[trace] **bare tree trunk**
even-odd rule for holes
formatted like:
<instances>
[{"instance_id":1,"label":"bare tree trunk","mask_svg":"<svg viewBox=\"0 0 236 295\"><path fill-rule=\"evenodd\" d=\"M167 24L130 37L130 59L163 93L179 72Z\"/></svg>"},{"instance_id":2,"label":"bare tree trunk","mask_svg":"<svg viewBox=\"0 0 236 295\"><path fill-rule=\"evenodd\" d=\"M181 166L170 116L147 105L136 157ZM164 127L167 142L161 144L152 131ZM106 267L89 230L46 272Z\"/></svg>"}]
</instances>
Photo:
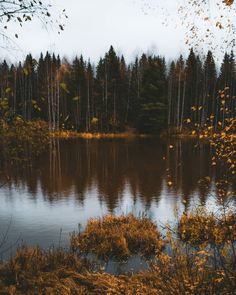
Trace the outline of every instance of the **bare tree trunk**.
<instances>
[{"instance_id":1,"label":"bare tree trunk","mask_svg":"<svg viewBox=\"0 0 236 295\"><path fill-rule=\"evenodd\" d=\"M56 81L57 93L57 126L56 128L58 132L60 128L60 93L59 80Z\"/></svg>"},{"instance_id":2,"label":"bare tree trunk","mask_svg":"<svg viewBox=\"0 0 236 295\"><path fill-rule=\"evenodd\" d=\"M48 106L48 117L49 131L53 130L51 129L52 127L51 122L52 124L51 111L51 105L50 90L50 82L49 73L49 69L48 60L47 63L47 90Z\"/></svg>"},{"instance_id":3,"label":"bare tree trunk","mask_svg":"<svg viewBox=\"0 0 236 295\"><path fill-rule=\"evenodd\" d=\"M172 76L169 80L168 91L168 132L171 126L171 115L172 111L171 113L172 107Z\"/></svg>"},{"instance_id":4,"label":"bare tree trunk","mask_svg":"<svg viewBox=\"0 0 236 295\"><path fill-rule=\"evenodd\" d=\"M181 114L180 127L180 132L182 132L183 123L184 117L184 112L185 102L186 86L186 74L185 72L184 79L184 86L183 91L182 106Z\"/></svg>"},{"instance_id":5,"label":"bare tree trunk","mask_svg":"<svg viewBox=\"0 0 236 295\"><path fill-rule=\"evenodd\" d=\"M126 125L128 121L129 112L130 104L130 95L131 79L131 71L129 74L128 87L128 91L127 102L126 109L125 119L124 121Z\"/></svg>"},{"instance_id":6,"label":"bare tree trunk","mask_svg":"<svg viewBox=\"0 0 236 295\"><path fill-rule=\"evenodd\" d=\"M106 128L107 130L108 122L108 82L107 69L107 65L105 61L105 112L106 124Z\"/></svg>"},{"instance_id":7,"label":"bare tree trunk","mask_svg":"<svg viewBox=\"0 0 236 295\"><path fill-rule=\"evenodd\" d=\"M179 72L178 87L178 97L177 112L177 129L179 132L180 122L180 105L181 89L181 71Z\"/></svg>"},{"instance_id":8,"label":"bare tree trunk","mask_svg":"<svg viewBox=\"0 0 236 295\"><path fill-rule=\"evenodd\" d=\"M86 120L86 131L87 133L90 129L90 85L89 76L87 79L87 105Z\"/></svg>"},{"instance_id":9,"label":"bare tree trunk","mask_svg":"<svg viewBox=\"0 0 236 295\"><path fill-rule=\"evenodd\" d=\"M115 127L117 123L116 110L116 86L114 86L113 101L113 130L114 132L114 127Z\"/></svg>"}]
</instances>

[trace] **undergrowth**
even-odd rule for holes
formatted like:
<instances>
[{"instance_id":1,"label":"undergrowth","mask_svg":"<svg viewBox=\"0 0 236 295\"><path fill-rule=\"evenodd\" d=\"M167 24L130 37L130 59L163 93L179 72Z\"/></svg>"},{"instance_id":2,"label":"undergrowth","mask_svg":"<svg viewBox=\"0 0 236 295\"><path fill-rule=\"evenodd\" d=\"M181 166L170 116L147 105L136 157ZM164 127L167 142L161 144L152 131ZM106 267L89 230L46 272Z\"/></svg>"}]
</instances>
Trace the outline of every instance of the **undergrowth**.
<instances>
[{"instance_id":1,"label":"undergrowth","mask_svg":"<svg viewBox=\"0 0 236 295\"><path fill-rule=\"evenodd\" d=\"M177 236L173 235L173 229L166 228L164 242L161 237L155 224L146 218L137 218L132 215L118 217L109 215L101 219L91 219L83 233L71 235L71 249L67 251L63 250L57 250L45 252L38 248L25 247L18 249L14 257L10 261L0 264L0 294L66 294L85 294L100 295L117 294L123 295L130 294L134 295L138 294L179 295L188 294L192 295L219 294L227 295L236 293L236 260L234 255L235 245L235 216L232 212L226 215L216 217L203 211L184 214L177 225ZM135 274L130 273L115 276L99 271L94 272L91 264L84 257L84 253L91 252L106 259L116 256L118 260L136 253L152 257L155 253L155 259L151 259L149 270Z\"/></svg>"}]
</instances>

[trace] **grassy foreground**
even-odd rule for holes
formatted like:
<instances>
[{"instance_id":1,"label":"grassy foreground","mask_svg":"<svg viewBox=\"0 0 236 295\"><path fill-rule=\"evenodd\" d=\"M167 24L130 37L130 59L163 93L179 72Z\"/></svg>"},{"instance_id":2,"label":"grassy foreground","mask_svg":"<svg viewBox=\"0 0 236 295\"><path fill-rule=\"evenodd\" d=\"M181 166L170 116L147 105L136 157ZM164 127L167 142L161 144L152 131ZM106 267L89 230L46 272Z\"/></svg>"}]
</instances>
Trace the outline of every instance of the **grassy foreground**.
<instances>
[{"instance_id":1,"label":"grassy foreground","mask_svg":"<svg viewBox=\"0 0 236 295\"><path fill-rule=\"evenodd\" d=\"M137 218L132 215L117 217L109 215L99 219L91 219L83 233L73 233L71 240L71 249L67 251L61 250L50 252L45 252L38 248L21 248L9 262L2 263L0 267L0 294L83 294L121 294L141 294L179 295L186 294L194 295L203 294L235 294L236 286L235 229L235 216L230 213L226 216L214 217L202 211L184 215L177 226L177 236L173 237L173 229L166 228L166 233L163 239L154 223L145 218ZM93 272L91 266L82 256L90 252L100 257L110 258L115 256L118 260L136 253L146 256L151 256L155 255L156 259L150 264L150 270L142 273L113 276L101 271ZM210 235L205 234L207 226L210 230Z\"/></svg>"}]
</instances>

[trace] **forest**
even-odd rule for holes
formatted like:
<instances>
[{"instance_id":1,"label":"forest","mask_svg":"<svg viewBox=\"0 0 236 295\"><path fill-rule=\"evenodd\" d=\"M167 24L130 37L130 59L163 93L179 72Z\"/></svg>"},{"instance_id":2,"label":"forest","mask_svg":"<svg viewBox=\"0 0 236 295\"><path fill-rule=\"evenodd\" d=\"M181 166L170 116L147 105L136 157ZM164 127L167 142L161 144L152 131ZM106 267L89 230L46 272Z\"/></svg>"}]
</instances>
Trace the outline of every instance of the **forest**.
<instances>
[{"instance_id":1,"label":"forest","mask_svg":"<svg viewBox=\"0 0 236 295\"><path fill-rule=\"evenodd\" d=\"M67 130L74 130L80 132L98 132L111 133L127 131L136 131L140 133L152 133L157 134L167 129L170 133L182 133L186 130L193 129L201 130L210 124L214 130L224 126L227 117L235 117L236 106L235 102L236 88L235 90L236 74L235 58L233 52L225 54L221 65L215 60L212 52L208 51L205 58L199 55L191 49L186 60L181 54L177 60L166 61L165 57L147 54L143 54L132 62L127 62L123 56L118 56L112 46L96 65L84 59L82 55L71 60L48 53L40 55L39 59L33 58L31 54L27 55L24 61L17 64L9 64L4 60L0 65L0 80L1 114L9 123L13 118L20 117L25 121L42 120L47 122L50 131Z\"/></svg>"},{"instance_id":2,"label":"forest","mask_svg":"<svg viewBox=\"0 0 236 295\"><path fill-rule=\"evenodd\" d=\"M236 295L236 88L235 25L236 4L234 0L207 0L167 1L159 8L160 1L142 0L137 12L133 1L92 1L60 1L62 6L42 0L2 0L0 4L0 36L5 41L13 37L23 41L25 49L23 60L12 63L8 51L7 60L0 59L0 295L209 295ZM127 59L129 36L133 50L140 47L145 52L145 38L148 32L165 56L146 52ZM53 40L43 40L35 18L44 29L54 27ZM34 30L23 38L22 27ZM176 22L175 34L166 24ZM154 22L151 12L156 13L159 22ZM175 55L185 47L187 54ZM54 54L52 48L56 48L61 55ZM122 48L123 56L115 47ZM73 56L71 49L79 53ZM218 49L223 54L219 59ZM104 45L108 50L104 55ZM85 44L94 44L91 48Z\"/></svg>"}]
</instances>

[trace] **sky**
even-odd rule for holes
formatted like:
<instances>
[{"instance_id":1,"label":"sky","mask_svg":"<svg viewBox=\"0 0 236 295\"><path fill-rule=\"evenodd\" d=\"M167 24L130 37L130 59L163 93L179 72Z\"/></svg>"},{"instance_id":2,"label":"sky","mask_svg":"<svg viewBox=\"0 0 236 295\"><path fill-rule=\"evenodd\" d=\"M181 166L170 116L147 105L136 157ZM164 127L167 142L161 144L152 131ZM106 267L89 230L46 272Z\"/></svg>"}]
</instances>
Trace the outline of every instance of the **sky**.
<instances>
[{"instance_id":1,"label":"sky","mask_svg":"<svg viewBox=\"0 0 236 295\"><path fill-rule=\"evenodd\" d=\"M77 55L83 54L86 59L90 58L92 62L96 62L109 48L112 44L118 54L123 54L128 60L132 60L138 55L144 52L159 54L164 56L168 59L178 57L182 52L185 56L188 52L189 46L185 44L186 34L186 27L181 24L182 20L178 12L178 8L187 1L183 0L171 0L167 1L153 0L57 0L53 2L55 12L65 8L68 18L65 23L65 30L59 36L57 29L52 27L45 29L39 21L33 21L24 25L22 29L18 26L12 25L8 32L14 36L15 31L18 35L16 50L11 51L2 49L1 56L12 61L22 59L27 53L31 53L36 57L42 52L50 51L70 59ZM158 1L162 3L162 6L158 5Z\"/></svg>"},{"instance_id":2,"label":"sky","mask_svg":"<svg viewBox=\"0 0 236 295\"><path fill-rule=\"evenodd\" d=\"M119 54L124 54L126 58L131 59L142 52L152 52L170 57L176 56L187 48L183 45L184 33L180 29L176 29L172 26L166 27L163 23L166 17L161 10L159 11L155 4L152 8L148 6L141 0L121 0L117 1L113 0L56 0L54 5L56 5L57 9L65 7L68 18L65 23L65 30L59 36L56 29L49 27L46 31L40 22L36 21L26 24L22 29L18 26L12 25L11 29L9 29L13 36L15 31L19 36L16 49L10 53L2 51L2 55L6 55L11 59L17 59L29 52L37 56L41 52L51 51L70 57L82 54L93 61L97 61L109 48L111 44ZM174 8L171 4L170 9Z\"/></svg>"}]
</instances>

